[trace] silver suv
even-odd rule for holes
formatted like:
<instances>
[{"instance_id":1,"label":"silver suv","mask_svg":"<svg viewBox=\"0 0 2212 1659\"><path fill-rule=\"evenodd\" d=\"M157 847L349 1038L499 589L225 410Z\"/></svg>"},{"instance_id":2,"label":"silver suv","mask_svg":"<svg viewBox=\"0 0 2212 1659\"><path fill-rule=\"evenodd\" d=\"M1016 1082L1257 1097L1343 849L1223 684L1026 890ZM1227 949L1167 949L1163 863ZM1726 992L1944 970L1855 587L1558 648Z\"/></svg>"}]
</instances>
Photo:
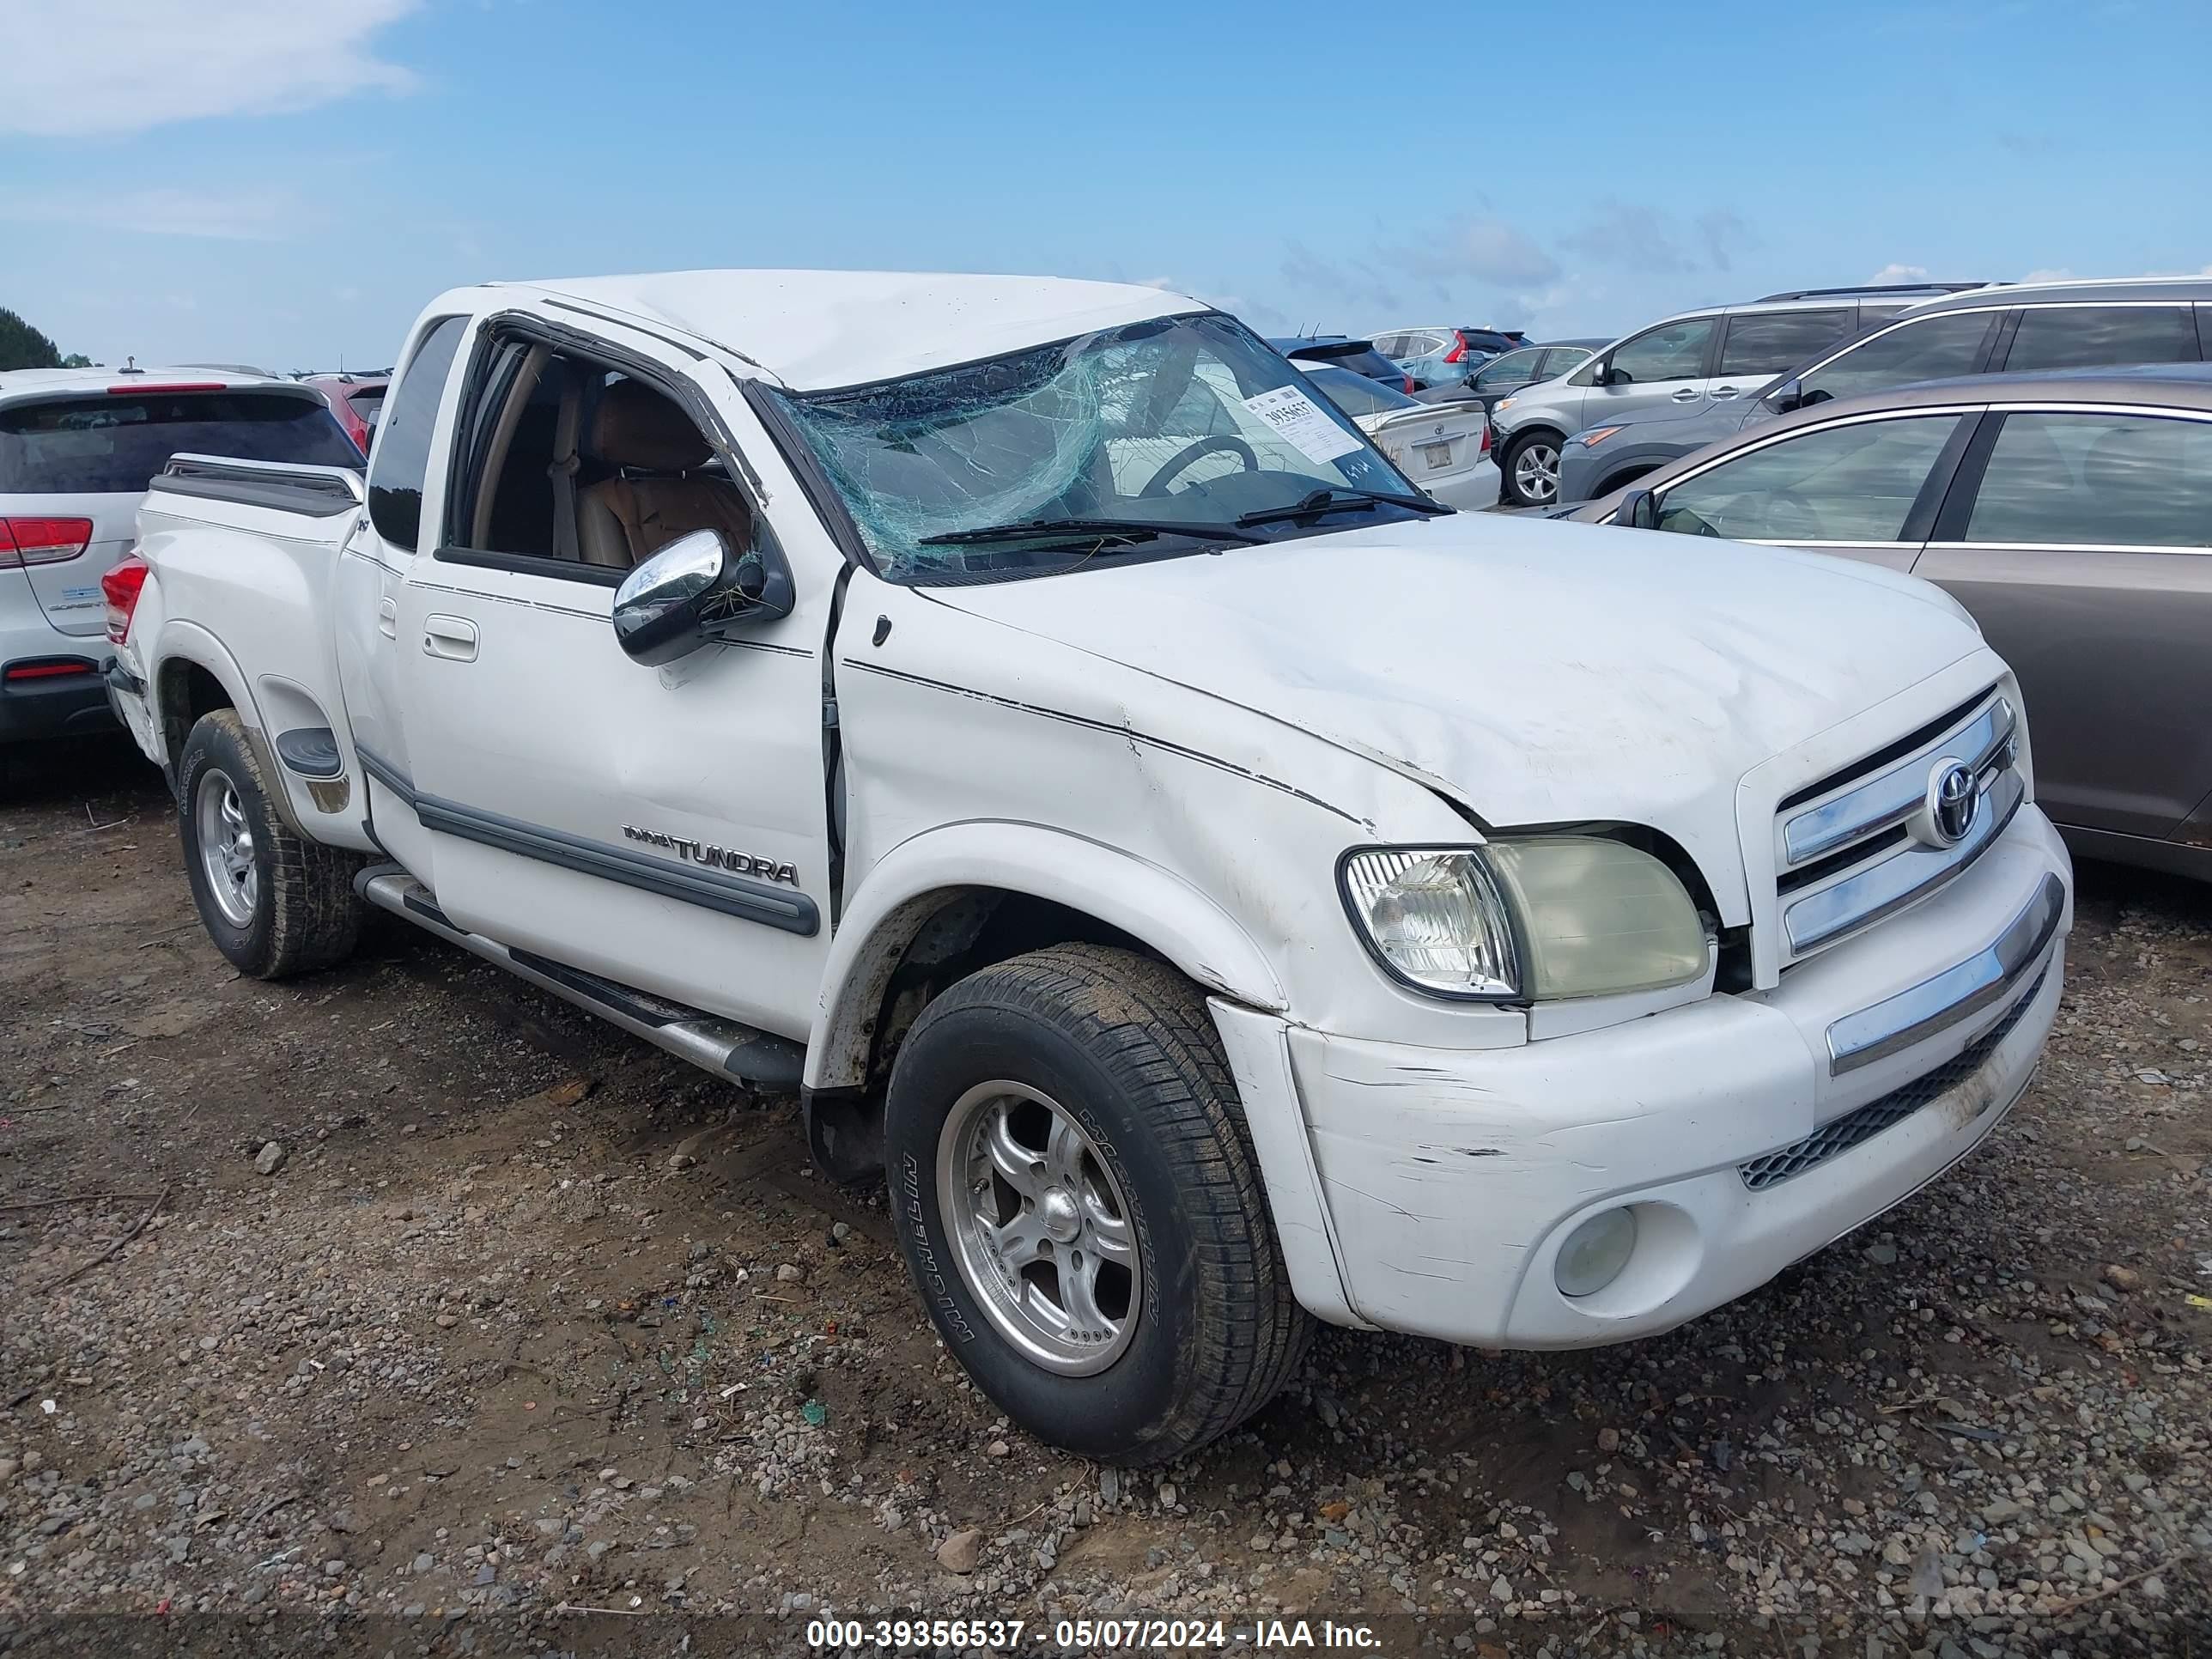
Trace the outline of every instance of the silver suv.
<instances>
[{"instance_id":1,"label":"silver suv","mask_svg":"<svg viewBox=\"0 0 2212 1659\"><path fill-rule=\"evenodd\" d=\"M131 368L0 372L0 786L18 745L114 729L103 673L112 662L102 579L135 545L137 510L151 479L177 452L361 468L363 458L314 388L235 371L194 368L150 371Z\"/></svg>"},{"instance_id":2,"label":"silver suv","mask_svg":"<svg viewBox=\"0 0 2212 1659\"><path fill-rule=\"evenodd\" d=\"M1808 358L1821 347L1924 300L1989 286L1982 283L1920 283L1786 292L1742 305L1711 307L1674 315L1612 343L1567 377L1536 385L1495 404L1491 412L1491 448L1502 472L1501 500L1509 506L1549 506L1557 497L1561 446L1586 428L1665 414L1686 415L1759 392L1774 376Z\"/></svg>"}]
</instances>

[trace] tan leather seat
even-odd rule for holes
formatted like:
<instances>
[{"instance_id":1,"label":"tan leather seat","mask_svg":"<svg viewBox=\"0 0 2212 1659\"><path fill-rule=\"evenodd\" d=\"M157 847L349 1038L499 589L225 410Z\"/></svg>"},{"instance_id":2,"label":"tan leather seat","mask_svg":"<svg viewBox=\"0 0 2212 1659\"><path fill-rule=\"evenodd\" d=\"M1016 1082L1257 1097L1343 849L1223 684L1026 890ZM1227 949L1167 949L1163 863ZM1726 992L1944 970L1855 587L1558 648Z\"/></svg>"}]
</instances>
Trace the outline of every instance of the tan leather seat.
<instances>
[{"instance_id":1,"label":"tan leather seat","mask_svg":"<svg viewBox=\"0 0 2212 1659\"><path fill-rule=\"evenodd\" d=\"M705 527L720 530L735 554L750 545L750 513L741 495L727 479L698 473L712 453L690 417L675 403L640 382L622 380L605 388L595 412L586 452L600 462L645 476L617 475L579 493L577 529L580 556L586 563L625 569L637 564L685 533Z\"/></svg>"}]
</instances>

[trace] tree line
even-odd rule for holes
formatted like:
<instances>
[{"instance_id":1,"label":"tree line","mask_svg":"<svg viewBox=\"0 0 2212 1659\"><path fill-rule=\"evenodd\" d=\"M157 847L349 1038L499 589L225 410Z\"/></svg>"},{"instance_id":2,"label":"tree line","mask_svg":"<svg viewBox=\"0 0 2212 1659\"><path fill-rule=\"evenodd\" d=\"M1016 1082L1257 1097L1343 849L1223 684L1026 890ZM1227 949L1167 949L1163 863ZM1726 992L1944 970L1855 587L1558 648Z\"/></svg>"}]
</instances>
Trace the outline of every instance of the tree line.
<instances>
[{"instance_id":1,"label":"tree line","mask_svg":"<svg viewBox=\"0 0 2212 1659\"><path fill-rule=\"evenodd\" d=\"M53 341L13 311L0 307L0 371L25 368L91 367L90 360L80 353L63 356Z\"/></svg>"}]
</instances>

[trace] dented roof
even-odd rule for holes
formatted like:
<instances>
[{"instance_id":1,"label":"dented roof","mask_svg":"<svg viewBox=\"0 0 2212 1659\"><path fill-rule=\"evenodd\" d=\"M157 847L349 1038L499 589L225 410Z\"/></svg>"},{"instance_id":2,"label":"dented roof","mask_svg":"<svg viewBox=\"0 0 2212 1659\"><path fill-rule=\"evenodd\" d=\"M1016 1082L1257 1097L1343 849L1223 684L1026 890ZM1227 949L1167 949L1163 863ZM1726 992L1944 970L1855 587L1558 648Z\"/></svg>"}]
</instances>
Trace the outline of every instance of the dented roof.
<instances>
[{"instance_id":1,"label":"dented roof","mask_svg":"<svg viewBox=\"0 0 2212 1659\"><path fill-rule=\"evenodd\" d=\"M738 353L794 389L816 390L866 383L981 359L1096 330L1208 307L1191 298L1146 286L1034 276L824 270L709 270L490 285L538 293L688 334Z\"/></svg>"}]
</instances>

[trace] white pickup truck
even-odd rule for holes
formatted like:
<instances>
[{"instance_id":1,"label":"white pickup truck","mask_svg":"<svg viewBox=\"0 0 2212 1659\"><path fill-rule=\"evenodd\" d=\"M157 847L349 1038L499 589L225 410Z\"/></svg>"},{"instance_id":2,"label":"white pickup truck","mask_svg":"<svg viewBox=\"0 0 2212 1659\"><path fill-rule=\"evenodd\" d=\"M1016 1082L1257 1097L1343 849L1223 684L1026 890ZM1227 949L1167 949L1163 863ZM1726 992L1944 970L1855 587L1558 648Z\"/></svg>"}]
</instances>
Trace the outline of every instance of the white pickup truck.
<instances>
[{"instance_id":1,"label":"white pickup truck","mask_svg":"<svg viewBox=\"0 0 2212 1659\"><path fill-rule=\"evenodd\" d=\"M937 1330L990 1397L1036 1434L1087 1455L1140 1463L1188 1451L1258 1410L1297 1360L1313 1319L1501 1347L1572 1348L1658 1333L1739 1295L1898 1202L1978 1144L2025 1089L2059 1001L2070 866L2033 794L2019 691L1963 610L1926 583L1813 554L1450 513L1425 495L1242 324L1154 289L1024 278L724 271L467 288L439 298L412 331L364 479L349 471L178 457L143 505L137 565L111 590L117 708L174 786L192 893L216 945L246 973L274 978L337 962L374 903L710 1070L799 1092L818 1166L840 1178L886 1177L905 1255Z\"/></svg>"}]
</instances>

